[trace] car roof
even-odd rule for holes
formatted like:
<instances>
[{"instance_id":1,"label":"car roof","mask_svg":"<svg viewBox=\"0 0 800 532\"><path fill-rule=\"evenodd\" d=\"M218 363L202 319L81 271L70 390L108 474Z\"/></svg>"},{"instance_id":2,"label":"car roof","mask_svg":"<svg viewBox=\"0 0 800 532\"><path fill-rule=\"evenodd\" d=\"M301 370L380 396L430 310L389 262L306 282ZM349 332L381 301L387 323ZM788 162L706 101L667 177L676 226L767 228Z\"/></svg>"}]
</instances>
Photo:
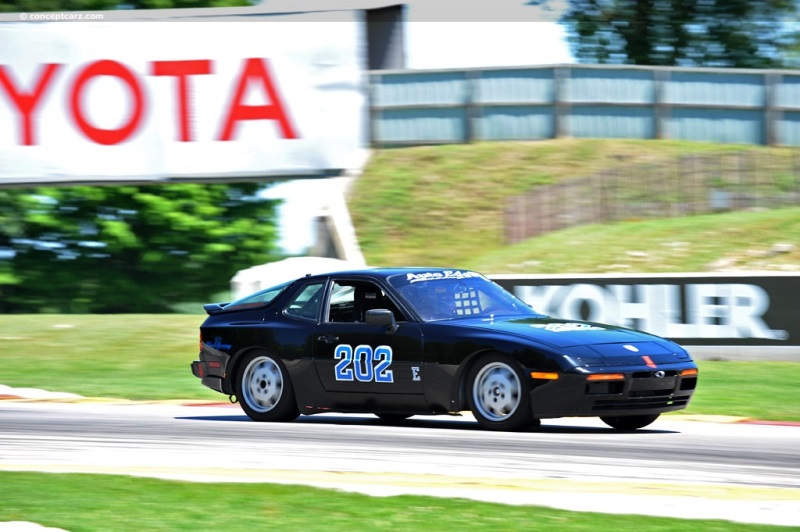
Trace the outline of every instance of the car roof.
<instances>
[{"instance_id":1,"label":"car roof","mask_svg":"<svg viewBox=\"0 0 800 532\"><path fill-rule=\"evenodd\" d=\"M435 267L375 267L370 268L336 271L321 273L297 278L300 279L317 279L326 278L330 276L344 277L351 276L365 276L374 277L385 279L397 275L401 275L409 273L435 272L454 271L472 271L467 269Z\"/></svg>"}]
</instances>

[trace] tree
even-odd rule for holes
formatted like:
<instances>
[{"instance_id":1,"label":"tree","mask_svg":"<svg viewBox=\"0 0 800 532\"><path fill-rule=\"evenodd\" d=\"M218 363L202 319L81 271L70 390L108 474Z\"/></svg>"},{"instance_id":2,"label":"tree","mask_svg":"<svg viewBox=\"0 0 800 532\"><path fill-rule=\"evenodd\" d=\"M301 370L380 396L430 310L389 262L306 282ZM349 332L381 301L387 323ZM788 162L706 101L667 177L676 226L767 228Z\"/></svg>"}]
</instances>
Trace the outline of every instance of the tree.
<instances>
[{"instance_id":1,"label":"tree","mask_svg":"<svg viewBox=\"0 0 800 532\"><path fill-rule=\"evenodd\" d=\"M729 67L748 68L774 68L784 65L784 51L797 35L798 28L790 23L799 10L793 0L571 0L570 6L561 20L567 27L574 54L580 61L587 62L647 65Z\"/></svg>"},{"instance_id":2,"label":"tree","mask_svg":"<svg viewBox=\"0 0 800 532\"><path fill-rule=\"evenodd\" d=\"M0 191L0 300L0 312L95 312L102 313L169 312L174 304L189 301L207 301L211 295L227 289L231 276L240 269L278 258L276 251L275 202L254 197L258 184L168 184L144 186L81 186L32 189L8 189Z\"/></svg>"},{"instance_id":3,"label":"tree","mask_svg":"<svg viewBox=\"0 0 800 532\"><path fill-rule=\"evenodd\" d=\"M4 293L4 287L17 284L19 281L13 272L12 264L10 260L13 256L12 246L12 237L20 233L20 226L24 213L18 202L14 201L12 192L6 189L0 188L0 313L2 310L3 302L7 300L7 294Z\"/></svg>"},{"instance_id":4,"label":"tree","mask_svg":"<svg viewBox=\"0 0 800 532\"><path fill-rule=\"evenodd\" d=\"M787 51L786 56L786 63L789 68L797 69L800 68L800 22L794 24L797 30L790 38L786 48Z\"/></svg>"},{"instance_id":5,"label":"tree","mask_svg":"<svg viewBox=\"0 0 800 532\"><path fill-rule=\"evenodd\" d=\"M0 12L34 12L57 11L88 11L122 9L149 9L219 7L248 6L252 4L247 0L9 0L0 0Z\"/></svg>"},{"instance_id":6,"label":"tree","mask_svg":"<svg viewBox=\"0 0 800 532\"><path fill-rule=\"evenodd\" d=\"M232 275L239 269L279 258L274 246L277 239L275 202L253 197L260 185L214 185L182 184L178 185L76 187L28 189L0 189L0 312L166 312L177 302L205 300L213 294L227 289ZM0 0L0 12L79 11L127 9L225 7L252 5L249 0Z\"/></svg>"}]
</instances>

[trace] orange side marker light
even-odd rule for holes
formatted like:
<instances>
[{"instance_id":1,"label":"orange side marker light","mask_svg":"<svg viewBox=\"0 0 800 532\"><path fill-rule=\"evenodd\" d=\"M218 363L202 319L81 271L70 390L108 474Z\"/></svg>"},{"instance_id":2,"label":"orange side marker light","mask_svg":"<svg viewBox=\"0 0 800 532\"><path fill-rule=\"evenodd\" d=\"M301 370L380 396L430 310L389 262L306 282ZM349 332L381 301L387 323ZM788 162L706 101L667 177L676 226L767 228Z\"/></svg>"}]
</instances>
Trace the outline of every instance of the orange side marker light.
<instances>
[{"instance_id":1,"label":"orange side marker light","mask_svg":"<svg viewBox=\"0 0 800 532\"><path fill-rule=\"evenodd\" d=\"M531 372L531 376L533 379L550 380L556 380L559 378L558 373L554 372Z\"/></svg>"}]
</instances>

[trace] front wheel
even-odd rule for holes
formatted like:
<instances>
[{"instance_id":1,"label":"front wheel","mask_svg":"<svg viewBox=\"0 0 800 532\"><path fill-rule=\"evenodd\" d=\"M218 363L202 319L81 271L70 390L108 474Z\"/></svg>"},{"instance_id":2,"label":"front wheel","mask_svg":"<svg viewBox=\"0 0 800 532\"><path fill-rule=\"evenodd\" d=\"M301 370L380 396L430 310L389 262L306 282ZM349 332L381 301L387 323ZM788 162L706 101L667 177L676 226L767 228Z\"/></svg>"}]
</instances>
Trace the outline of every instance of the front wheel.
<instances>
[{"instance_id":1,"label":"front wheel","mask_svg":"<svg viewBox=\"0 0 800 532\"><path fill-rule=\"evenodd\" d=\"M618 430L636 430L649 425L655 421L661 414L654 414L652 415L643 415L617 416L601 417L600 419L605 423L611 427Z\"/></svg>"},{"instance_id":2,"label":"front wheel","mask_svg":"<svg viewBox=\"0 0 800 532\"><path fill-rule=\"evenodd\" d=\"M469 394L470 407L475 418L482 427L491 430L514 431L525 429L534 425L534 420L532 416L528 383L521 368L513 359L497 354L490 354L480 358L470 371L467 382Z\"/></svg>"},{"instance_id":3,"label":"front wheel","mask_svg":"<svg viewBox=\"0 0 800 532\"><path fill-rule=\"evenodd\" d=\"M235 384L236 394L243 410L251 419L258 421L290 421L296 419L299 415L291 382L288 373L280 360L263 352L256 352L246 356L239 367Z\"/></svg>"}]
</instances>

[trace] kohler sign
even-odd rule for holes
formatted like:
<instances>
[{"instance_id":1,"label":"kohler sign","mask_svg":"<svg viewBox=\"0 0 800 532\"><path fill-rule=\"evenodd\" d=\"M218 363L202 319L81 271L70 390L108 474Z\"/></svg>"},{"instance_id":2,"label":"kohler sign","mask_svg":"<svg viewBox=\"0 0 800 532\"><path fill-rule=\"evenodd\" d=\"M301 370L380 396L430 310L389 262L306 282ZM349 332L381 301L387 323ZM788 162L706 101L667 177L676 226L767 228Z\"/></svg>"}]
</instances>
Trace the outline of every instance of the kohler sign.
<instances>
[{"instance_id":1,"label":"kohler sign","mask_svg":"<svg viewBox=\"0 0 800 532\"><path fill-rule=\"evenodd\" d=\"M589 320L634 328L690 344L800 345L800 275L764 275L749 276L710 275L680 276L644 276L634 277L606 276L588 277L538 276L534 277L492 276L494 280L540 312L561 318Z\"/></svg>"}]
</instances>

